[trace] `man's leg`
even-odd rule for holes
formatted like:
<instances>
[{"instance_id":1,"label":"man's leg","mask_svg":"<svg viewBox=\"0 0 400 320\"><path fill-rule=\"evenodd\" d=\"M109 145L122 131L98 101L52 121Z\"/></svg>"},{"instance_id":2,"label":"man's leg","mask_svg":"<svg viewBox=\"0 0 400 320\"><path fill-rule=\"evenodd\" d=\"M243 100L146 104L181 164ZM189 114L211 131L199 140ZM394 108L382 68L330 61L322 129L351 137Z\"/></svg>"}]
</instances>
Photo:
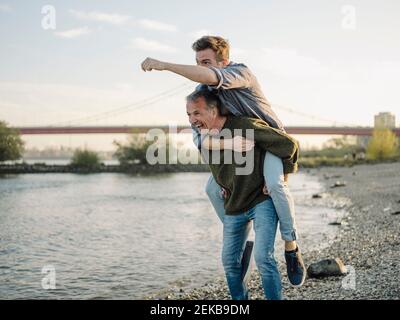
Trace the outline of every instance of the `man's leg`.
<instances>
[{"instance_id":1,"label":"man's leg","mask_svg":"<svg viewBox=\"0 0 400 320\"><path fill-rule=\"evenodd\" d=\"M223 222L225 214L224 204L224 200L221 194L221 188L216 182L213 176L211 175L207 183L206 188L206 192L221 222ZM248 281L252 268L253 246L254 243L251 241L247 241L244 245L243 250L243 254L241 263L242 269L242 279L246 282Z\"/></svg>"},{"instance_id":2,"label":"man's leg","mask_svg":"<svg viewBox=\"0 0 400 320\"><path fill-rule=\"evenodd\" d=\"M241 262L243 254L243 248L251 228L251 223L247 217L243 213L238 215L225 215L223 225L223 238L222 261L230 293L233 300L244 300L248 299L248 294L247 285L242 276L242 264Z\"/></svg>"},{"instance_id":3,"label":"man's leg","mask_svg":"<svg viewBox=\"0 0 400 320\"><path fill-rule=\"evenodd\" d=\"M282 238L285 242L285 258L287 262L287 272L290 283L295 286L301 286L305 280L306 270L296 241L297 237L295 219L294 202L287 184L284 180L283 167L282 160L278 157L268 152L266 152L264 164L264 175L267 188L275 206L280 225L280 230Z\"/></svg>"},{"instance_id":4,"label":"man's leg","mask_svg":"<svg viewBox=\"0 0 400 320\"><path fill-rule=\"evenodd\" d=\"M275 208L271 199L267 199L253 208L255 237L255 256L256 264L261 276L264 291L266 299L271 300L282 300L282 293L281 280L276 261L274 257L274 248L278 219Z\"/></svg>"}]
</instances>

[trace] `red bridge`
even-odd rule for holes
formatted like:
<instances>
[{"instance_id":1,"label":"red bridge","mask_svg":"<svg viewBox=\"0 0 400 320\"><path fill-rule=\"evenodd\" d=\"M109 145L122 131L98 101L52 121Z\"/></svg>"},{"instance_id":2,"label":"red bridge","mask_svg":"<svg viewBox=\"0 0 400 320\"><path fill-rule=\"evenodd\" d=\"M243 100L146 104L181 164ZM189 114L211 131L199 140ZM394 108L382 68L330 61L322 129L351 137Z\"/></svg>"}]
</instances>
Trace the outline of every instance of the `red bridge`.
<instances>
[{"instance_id":1,"label":"red bridge","mask_svg":"<svg viewBox=\"0 0 400 320\"><path fill-rule=\"evenodd\" d=\"M79 127L73 126L75 127L24 127L16 128L22 135L57 134L119 134L142 133L146 133L152 129L160 129L166 132L180 132L183 130L190 130L190 127L186 126L171 127L165 126L83 126ZM293 134L327 135L344 135L367 136L371 136L374 128L370 127L317 127L295 126L289 126L285 128L288 134ZM400 136L400 128L393 129L395 135Z\"/></svg>"}]
</instances>

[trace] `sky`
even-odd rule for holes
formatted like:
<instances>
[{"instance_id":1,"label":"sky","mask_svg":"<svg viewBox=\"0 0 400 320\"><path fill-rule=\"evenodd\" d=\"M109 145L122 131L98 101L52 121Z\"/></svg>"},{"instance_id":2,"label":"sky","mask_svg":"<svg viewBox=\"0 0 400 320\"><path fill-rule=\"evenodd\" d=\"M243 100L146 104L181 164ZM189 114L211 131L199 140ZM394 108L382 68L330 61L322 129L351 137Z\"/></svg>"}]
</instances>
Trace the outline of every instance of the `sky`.
<instances>
[{"instance_id":1,"label":"sky","mask_svg":"<svg viewBox=\"0 0 400 320\"><path fill-rule=\"evenodd\" d=\"M384 111L393 112L400 120L400 2L396 0L373 1L369 0L343 1L339 0L267 1L130 1L126 0L104 1L40 1L0 0L0 119L14 126L71 125L140 125L187 124L184 97L193 90L195 83L168 72L142 72L139 64L147 57L181 64L194 64L194 53L191 48L192 42L204 34L220 35L228 39L231 45L231 60L244 63L252 69L274 109L285 125L349 125L372 126L374 114ZM37 142L42 138L31 138Z\"/></svg>"}]
</instances>

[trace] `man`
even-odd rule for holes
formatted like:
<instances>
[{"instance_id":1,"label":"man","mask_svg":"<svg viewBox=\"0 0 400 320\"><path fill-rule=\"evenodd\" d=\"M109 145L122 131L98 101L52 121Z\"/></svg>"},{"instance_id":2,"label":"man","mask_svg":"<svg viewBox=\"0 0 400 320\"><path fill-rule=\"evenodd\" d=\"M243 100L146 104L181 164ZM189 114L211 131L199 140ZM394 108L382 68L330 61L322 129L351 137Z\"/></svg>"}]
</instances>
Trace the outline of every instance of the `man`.
<instances>
[{"instance_id":1,"label":"man","mask_svg":"<svg viewBox=\"0 0 400 320\"><path fill-rule=\"evenodd\" d=\"M246 284L241 275L242 267L240 263L243 253L242 249L250 230L251 220L253 220L255 235L254 255L257 266L260 273L265 296L269 300L281 300L281 281L274 255L274 247L278 218L273 204L270 197L263 192L264 180L262 171L265 151L269 151L282 159L284 166L284 172L288 174L296 171L297 167L298 148L296 142L282 131L271 128L267 123L261 120L244 117L227 116L221 115L221 107L218 97L206 89L200 89L187 97L187 112L190 124L195 127L214 135L218 139L229 133L232 137L238 134L247 134L249 129L253 134L255 144L251 156L246 158L246 167L248 161L252 161L251 166L252 170L246 174L237 174L238 169L243 169L243 163L239 163L231 157L227 158L230 154L225 150L206 150L209 154L209 164L214 180L228 192L224 200L225 214L223 221L223 241L222 260L229 289L233 299L248 299L248 294ZM214 161L215 155L219 161Z\"/></svg>"},{"instance_id":2,"label":"man","mask_svg":"<svg viewBox=\"0 0 400 320\"><path fill-rule=\"evenodd\" d=\"M195 42L192 47L196 53L197 66L176 64L160 61L150 58L145 59L142 64L142 69L146 71L157 70L166 70L181 75L186 78L199 83L211 90L216 92L224 106L235 116L244 116L261 119L268 123L271 127L284 130L282 124L276 116L264 95L256 78L246 65L229 62L229 44L224 38L212 36L204 36ZM294 203L285 179L281 159L266 151L263 172L266 186L271 197L279 218L281 235L285 243L285 256L289 281L296 288L304 283L306 272L297 243L297 236L295 218ZM221 192L221 188L216 182L214 178L210 177L206 189L207 194L222 222L225 214ZM216 144L208 137L201 139L198 131L195 127L194 140L198 147L210 149ZM220 148L234 148L234 143L228 140L221 143Z\"/></svg>"}]
</instances>

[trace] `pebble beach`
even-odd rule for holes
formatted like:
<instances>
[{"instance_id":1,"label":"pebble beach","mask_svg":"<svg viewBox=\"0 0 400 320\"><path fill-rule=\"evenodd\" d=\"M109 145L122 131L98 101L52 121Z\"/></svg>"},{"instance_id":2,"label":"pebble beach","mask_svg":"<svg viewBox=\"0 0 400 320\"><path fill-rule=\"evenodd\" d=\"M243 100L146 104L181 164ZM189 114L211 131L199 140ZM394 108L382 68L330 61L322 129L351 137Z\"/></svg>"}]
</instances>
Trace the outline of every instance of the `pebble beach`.
<instances>
[{"instance_id":1,"label":"pebble beach","mask_svg":"<svg viewBox=\"0 0 400 320\"><path fill-rule=\"evenodd\" d=\"M306 266L324 259L332 259L339 258L346 267L347 274L340 276L313 278L308 277L304 285L300 288L294 288L289 285L284 264L281 259L277 259L282 278L283 294L286 300L359 300L369 299L400 300L400 239L399 234L400 226L400 162L370 165L357 165L349 167L326 167L315 169L308 169L306 173L318 177L325 187L325 192L309 200L336 207L348 213L332 226L338 228L335 237L323 249L306 248L302 247L303 256ZM224 277L219 277L212 281L207 283L200 287L188 290L178 286L173 286L161 292L145 297L145 299L200 300L224 300L230 298ZM255 268L249 282L249 289L250 299L264 299L260 280ZM283 253L275 252L276 256Z\"/></svg>"}]
</instances>

